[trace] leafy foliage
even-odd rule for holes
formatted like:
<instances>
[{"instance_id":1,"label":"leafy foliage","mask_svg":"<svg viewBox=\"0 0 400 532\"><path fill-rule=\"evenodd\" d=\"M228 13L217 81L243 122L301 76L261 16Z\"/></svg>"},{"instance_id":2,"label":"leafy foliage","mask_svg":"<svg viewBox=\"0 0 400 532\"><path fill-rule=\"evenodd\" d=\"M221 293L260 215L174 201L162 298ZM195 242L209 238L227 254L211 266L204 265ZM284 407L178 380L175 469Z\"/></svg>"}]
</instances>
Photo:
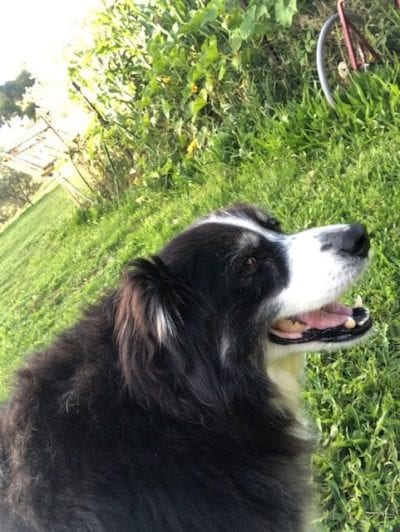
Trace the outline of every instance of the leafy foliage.
<instances>
[{"instance_id":1,"label":"leafy foliage","mask_svg":"<svg viewBox=\"0 0 400 532\"><path fill-rule=\"evenodd\" d=\"M37 106L32 102L24 105L23 100L26 90L34 85L35 80L28 71L24 70L14 80L5 82L3 85L0 85L0 127L10 122L12 118L17 117L22 118L25 116L33 120L36 118L36 110Z\"/></svg>"},{"instance_id":2,"label":"leafy foliage","mask_svg":"<svg viewBox=\"0 0 400 532\"><path fill-rule=\"evenodd\" d=\"M94 115L93 123L86 135L78 139L73 147L76 162L84 165L91 175L103 197L119 198L122 190L138 183L160 184L169 188L181 184L183 174L193 176L197 174L197 159L207 147L213 145L224 146L223 159L237 165L242 153L241 143L246 134L238 119L243 108L255 103L268 111L267 120L279 104L302 98L302 87L308 85L318 90L315 68L315 48L317 35L325 19L332 13L334 5L326 0L207 0L151 0L144 5L133 0L116 0L97 16L94 45L88 50L77 52L70 69L71 80L78 91L75 96L89 103ZM365 17L368 33L382 53L398 42L400 17L393 7L370 1L353 0L351 7Z\"/></svg>"},{"instance_id":3,"label":"leafy foliage","mask_svg":"<svg viewBox=\"0 0 400 532\"><path fill-rule=\"evenodd\" d=\"M0 223L3 223L13 216L17 209L22 207L27 204L32 205L32 198L36 191L40 188L40 184L30 176L24 173L15 171L1 164L0 169Z\"/></svg>"},{"instance_id":4,"label":"leafy foliage","mask_svg":"<svg viewBox=\"0 0 400 532\"><path fill-rule=\"evenodd\" d=\"M296 0L252 0L248 2L233 0L196 0L152 1L144 5L125 0L117 0L97 17L95 46L85 52L77 53L75 62L70 69L70 75L77 89L94 101L91 106L104 120L97 120L86 136L83 149L88 153L92 172L105 174L110 194L143 177L161 179L168 185L182 167L188 167L197 153L202 150L217 128L256 92L264 101L268 95L266 90L271 62L276 62L272 43L283 37L296 11ZM126 176L125 182L121 182L121 174Z\"/></svg>"}]
</instances>

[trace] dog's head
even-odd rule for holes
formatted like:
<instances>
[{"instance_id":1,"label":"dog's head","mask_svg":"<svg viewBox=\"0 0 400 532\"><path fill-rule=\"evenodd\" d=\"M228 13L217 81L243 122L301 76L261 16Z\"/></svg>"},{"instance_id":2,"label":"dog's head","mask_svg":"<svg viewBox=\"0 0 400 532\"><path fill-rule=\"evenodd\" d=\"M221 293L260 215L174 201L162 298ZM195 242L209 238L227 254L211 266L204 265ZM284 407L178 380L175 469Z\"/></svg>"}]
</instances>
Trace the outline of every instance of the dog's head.
<instances>
[{"instance_id":1,"label":"dog's head","mask_svg":"<svg viewBox=\"0 0 400 532\"><path fill-rule=\"evenodd\" d=\"M176 237L153 260L137 260L127 275L118 297L116 315L116 334L124 377L131 391L141 389L146 398L150 392L167 399L167 407L173 409L172 404L177 395L184 401L187 390L202 404L212 404L225 394L221 381L227 376L265 371L265 357L281 358L295 352L323 350L350 346L364 336L371 327L371 320L366 310L359 304L353 309L336 301L356 280L368 262L369 238L364 226L358 224L326 226L289 235L282 233L278 222L259 209L249 206L238 206L227 210L218 211L198 221Z\"/></svg>"}]
</instances>

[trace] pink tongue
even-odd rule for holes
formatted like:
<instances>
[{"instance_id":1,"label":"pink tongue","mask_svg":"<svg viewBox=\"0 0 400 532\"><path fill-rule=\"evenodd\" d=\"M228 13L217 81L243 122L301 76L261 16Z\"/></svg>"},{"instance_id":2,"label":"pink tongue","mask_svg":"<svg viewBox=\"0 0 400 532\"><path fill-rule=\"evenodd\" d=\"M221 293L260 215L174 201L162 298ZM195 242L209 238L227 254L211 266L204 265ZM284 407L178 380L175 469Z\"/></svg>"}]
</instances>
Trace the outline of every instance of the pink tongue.
<instances>
[{"instance_id":1,"label":"pink tongue","mask_svg":"<svg viewBox=\"0 0 400 532\"><path fill-rule=\"evenodd\" d=\"M338 314L343 314L347 316L352 316L353 314L353 309L350 307L341 303L336 302L336 303L329 304L324 307L323 306L323 310L329 313Z\"/></svg>"},{"instance_id":2,"label":"pink tongue","mask_svg":"<svg viewBox=\"0 0 400 532\"><path fill-rule=\"evenodd\" d=\"M352 315L352 309L339 303L335 303L328 305L322 309L298 315L297 319L312 328L321 330L332 327L336 327L344 324L348 317Z\"/></svg>"}]
</instances>

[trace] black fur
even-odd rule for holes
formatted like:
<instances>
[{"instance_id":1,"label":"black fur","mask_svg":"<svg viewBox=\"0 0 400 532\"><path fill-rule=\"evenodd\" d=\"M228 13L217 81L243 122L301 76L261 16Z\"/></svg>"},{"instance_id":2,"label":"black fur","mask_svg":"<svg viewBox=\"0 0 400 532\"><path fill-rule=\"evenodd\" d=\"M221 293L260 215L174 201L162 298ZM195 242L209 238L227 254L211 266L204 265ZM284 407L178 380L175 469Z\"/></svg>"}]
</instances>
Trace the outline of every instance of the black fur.
<instances>
[{"instance_id":1,"label":"black fur","mask_svg":"<svg viewBox=\"0 0 400 532\"><path fill-rule=\"evenodd\" d=\"M261 344L267 320L273 321L275 310L264 303L286 285L288 275L284 252L277 243L241 241L243 230L226 225L206 224L192 227L171 241L156 258L134 261L117 291L89 310L80 323L63 334L50 348L34 356L19 374L18 385L9 403L3 407L0 424L0 531L10 531L135 531L206 532L229 531L301 531L309 492L309 444L293 435L296 422L290 411L277 410L271 405L278 392L265 374ZM274 231L280 231L276 221L249 207L238 207L232 211ZM267 310L262 319L259 310L262 303Z\"/></svg>"}]
</instances>

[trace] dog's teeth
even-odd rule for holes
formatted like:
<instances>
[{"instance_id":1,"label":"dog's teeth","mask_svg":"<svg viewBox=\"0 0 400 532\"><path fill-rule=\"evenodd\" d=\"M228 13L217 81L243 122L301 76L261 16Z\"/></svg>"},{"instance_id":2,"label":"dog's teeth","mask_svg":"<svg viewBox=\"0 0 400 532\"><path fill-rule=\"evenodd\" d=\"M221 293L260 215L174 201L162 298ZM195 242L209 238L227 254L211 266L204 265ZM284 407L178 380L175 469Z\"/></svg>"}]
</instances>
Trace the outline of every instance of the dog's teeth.
<instances>
[{"instance_id":1,"label":"dog's teeth","mask_svg":"<svg viewBox=\"0 0 400 532\"><path fill-rule=\"evenodd\" d=\"M347 329L354 329L356 326L356 322L352 317L348 317L345 323L344 322L344 327Z\"/></svg>"},{"instance_id":2,"label":"dog's teeth","mask_svg":"<svg viewBox=\"0 0 400 532\"><path fill-rule=\"evenodd\" d=\"M298 321L293 321L289 319L280 319L279 321L274 324L274 328L284 332L303 332L307 327L308 326Z\"/></svg>"},{"instance_id":3,"label":"dog's teeth","mask_svg":"<svg viewBox=\"0 0 400 532\"><path fill-rule=\"evenodd\" d=\"M286 332L290 332L291 331L293 326L293 322L291 320L287 319L281 319L276 323L275 327L282 331Z\"/></svg>"},{"instance_id":4,"label":"dog's teeth","mask_svg":"<svg viewBox=\"0 0 400 532\"><path fill-rule=\"evenodd\" d=\"M354 306L354 308L362 308L363 306L363 302L361 296L357 295L355 299Z\"/></svg>"},{"instance_id":5,"label":"dog's teeth","mask_svg":"<svg viewBox=\"0 0 400 532\"><path fill-rule=\"evenodd\" d=\"M306 330L307 326L307 325L302 323L298 321L294 321L296 322L293 322L292 331L297 332L302 332Z\"/></svg>"}]
</instances>

